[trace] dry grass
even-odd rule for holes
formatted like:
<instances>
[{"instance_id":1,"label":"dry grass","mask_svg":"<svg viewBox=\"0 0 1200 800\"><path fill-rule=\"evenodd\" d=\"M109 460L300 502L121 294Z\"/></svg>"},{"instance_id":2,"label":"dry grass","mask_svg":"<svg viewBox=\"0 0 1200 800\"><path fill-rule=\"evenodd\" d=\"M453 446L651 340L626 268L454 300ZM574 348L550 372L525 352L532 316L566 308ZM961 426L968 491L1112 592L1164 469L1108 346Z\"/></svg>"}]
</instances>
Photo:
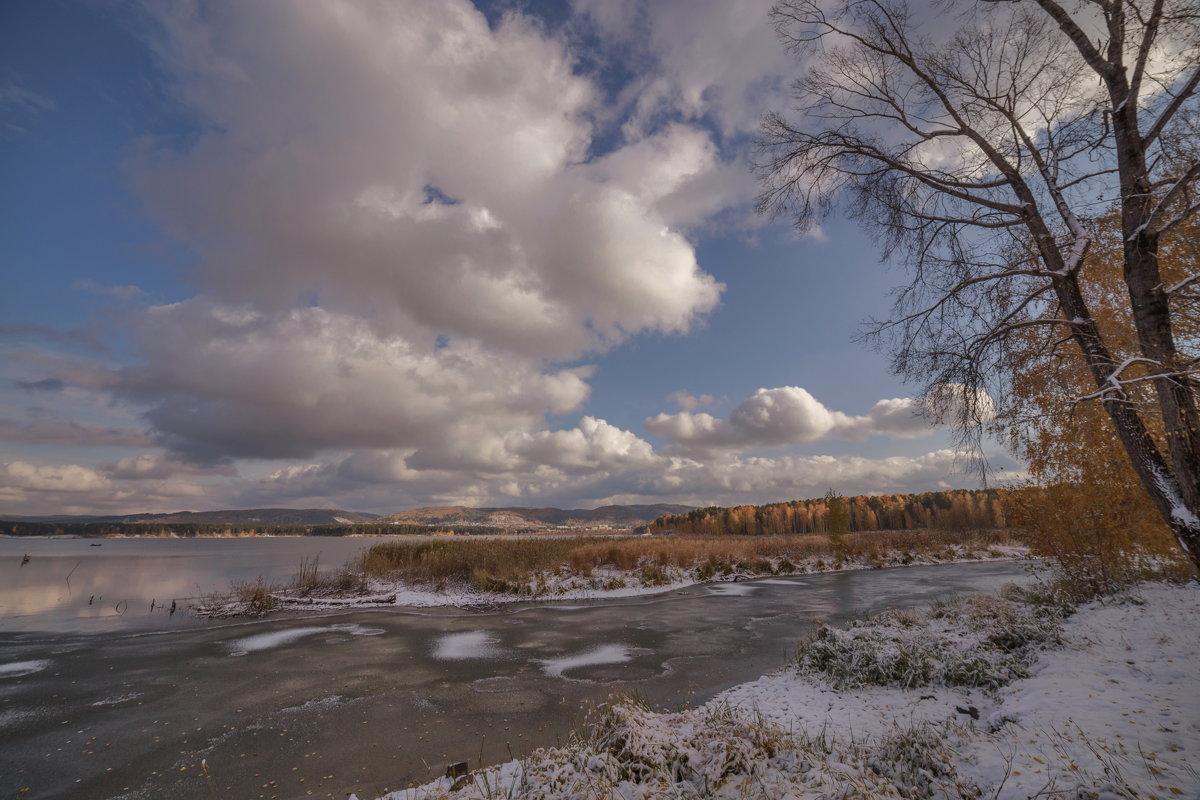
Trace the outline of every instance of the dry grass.
<instances>
[{"instance_id":1,"label":"dry grass","mask_svg":"<svg viewBox=\"0 0 1200 800\"><path fill-rule=\"evenodd\" d=\"M289 594L302 597L323 596L343 596L349 594L362 594L369 589L364 571L347 564L333 573L321 573L319 569L319 557L302 559L289 590Z\"/></svg>"},{"instance_id":2,"label":"dry grass","mask_svg":"<svg viewBox=\"0 0 1200 800\"><path fill-rule=\"evenodd\" d=\"M1013 543L1003 531L868 531L843 535L837 546L822 534L763 537L650 537L465 538L383 542L370 547L352 567L365 576L444 586L459 581L486 591L519 593L541 574L592 576L597 570L637 573L645 586L667 584L669 571L685 570L700 580L731 574L785 574L795 571L799 563L816 562L817 569L836 568L843 563L904 563L917 557L954 559L956 547L985 550L990 546Z\"/></svg>"},{"instance_id":3,"label":"dry grass","mask_svg":"<svg viewBox=\"0 0 1200 800\"><path fill-rule=\"evenodd\" d=\"M276 587L266 584L261 576L254 582L237 583L233 587L233 595L244 607L247 613L254 614L262 614L274 610L279 603L273 593Z\"/></svg>"}]
</instances>

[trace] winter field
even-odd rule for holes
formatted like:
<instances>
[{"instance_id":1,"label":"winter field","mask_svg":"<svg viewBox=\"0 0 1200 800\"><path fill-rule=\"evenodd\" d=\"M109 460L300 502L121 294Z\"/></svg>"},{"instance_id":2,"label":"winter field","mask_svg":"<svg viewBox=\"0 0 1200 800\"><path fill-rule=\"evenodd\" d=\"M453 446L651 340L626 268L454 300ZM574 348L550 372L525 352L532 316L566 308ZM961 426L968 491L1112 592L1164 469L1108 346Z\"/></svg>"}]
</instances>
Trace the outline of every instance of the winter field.
<instances>
[{"instance_id":1,"label":"winter field","mask_svg":"<svg viewBox=\"0 0 1200 800\"><path fill-rule=\"evenodd\" d=\"M596 711L585 733L565 746L537 751L527 758L475 771L453 783L449 778L386 795L386 800L490 800L497 798L567 799L912 797L927 798L1200 798L1200 684L1194 668L1200 656L1200 585L1149 584L1079 606L1046 589L1010 590L999 596L975 596L937 603L922 612L887 612L840 629L822 628L799 647L794 661L781 670L725 692L699 708L671 713L654 712L632 697L616 697Z\"/></svg>"}]
</instances>

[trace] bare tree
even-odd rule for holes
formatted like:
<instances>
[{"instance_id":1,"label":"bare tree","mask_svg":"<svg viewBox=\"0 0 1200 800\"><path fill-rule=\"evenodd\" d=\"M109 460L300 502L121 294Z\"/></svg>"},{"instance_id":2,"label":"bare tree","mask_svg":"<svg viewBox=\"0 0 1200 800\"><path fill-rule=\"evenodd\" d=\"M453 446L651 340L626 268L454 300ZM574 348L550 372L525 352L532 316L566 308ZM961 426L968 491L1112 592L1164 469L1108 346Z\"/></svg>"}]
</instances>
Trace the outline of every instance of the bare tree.
<instances>
[{"instance_id":1,"label":"bare tree","mask_svg":"<svg viewBox=\"0 0 1200 800\"><path fill-rule=\"evenodd\" d=\"M1048 342L1075 343L1096 386L1089 398L1102 404L1139 478L1189 558L1200 567L1200 437L1198 361L1178 346L1171 322L1186 295L1200 289L1200 271L1166 286L1157 259L1161 240L1199 210L1196 89L1200 81L1200 5L1194 0L1099 0L1000 2L952 0L921 10L889 0L781 0L772 12L777 31L806 71L795 84L796 106L791 114L770 114L764 121L758 164L764 187L759 210L791 216L802 230L839 207L877 234L887 256L902 262L912 279L897 292L895 317L872 325L872 333L890 346L896 372L925 381L934 408L957 409L962 428L984 416L981 388L1003 397L1006 343L1019 331L1045 329ZM1104 339L1087 302L1090 219L1113 207L1119 209L1126 289L1139 352L1124 358ZM1153 385L1152 407L1137 403L1135 387Z\"/></svg>"}]
</instances>

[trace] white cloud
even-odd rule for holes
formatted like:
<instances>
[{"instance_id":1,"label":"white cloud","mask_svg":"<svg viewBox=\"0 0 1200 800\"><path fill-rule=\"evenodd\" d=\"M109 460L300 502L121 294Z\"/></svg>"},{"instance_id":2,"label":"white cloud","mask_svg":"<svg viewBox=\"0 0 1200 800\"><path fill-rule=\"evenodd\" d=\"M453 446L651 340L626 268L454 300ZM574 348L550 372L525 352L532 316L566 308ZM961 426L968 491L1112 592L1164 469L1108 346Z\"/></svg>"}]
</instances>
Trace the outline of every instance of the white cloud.
<instances>
[{"instance_id":1,"label":"white cloud","mask_svg":"<svg viewBox=\"0 0 1200 800\"><path fill-rule=\"evenodd\" d=\"M711 405L715 402L715 398L711 395L707 394L695 395L686 390L678 390L668 395L666 399L676 405L683 411L694 411L698 408Z\"/></svg>"},{"instance_id":2,"label":"white cloud","mask_svg":"<svg viewBox=\"0 0 1200 800\"><path fill-rule=\"evenodd\" d=\"M0 480L6 490L30 490L38 492L63 492L67 493L86 492L105 488L110 485L106 478L93 469L75 464L34 464L23 461L11 461L0 465Z\"/></svg>"},{"instance_id":3,"label":"white cloud","mask_svg":"<svg viewBox=\"0 0 1200 800\"><path fill-rule=\"evenodd\" d=\"M927 488L950 478L946 454L915 459L745 458L738 453L826 440L922 436L930 428L912 399L882 400L861 417L829 409L798 386L760 390L723 419L701 411L715 402L683 391L670 397L681 411L648 419L645 427L668 441L666 450L600 418L588 408L590 369L557 367L648 332L687 334L717 305L723 287L702 269L691 237L725 215L741 213L757 189L744 160L748 136L765 108L781 106L791 68L765 17L771 0L578 0L575 18L562 32L551 31L514 11L493 26L466 0L331 0L319 3L144 4L162 25L156 44L178 98L201 122L195 140L145 142L129 163L131 179L162 227L198 254L195 298L131 315L137 359L117 367L39 356L18 385L101 399L112 425L0 419L0 435L21 442L138 447L138 451L101 465L5 463L0 498L10 508L119 510L314 503L382 511L432 503L580 505L625 499L744 503L818 494L831 484L846 492ZM599 58L627 58L637 77L606 99L570 49L581 26L599 35ZM77 286L127 300L146 300L132 287L82 281ZM570 428L550 430L547 415L592 412ZM120 414L142 415L148 433L126 432ZM272 459L272 465L240 464L249 481L235 481L234 459Z\"/></svg>"},{"instance_id":4,"label":"white cloud","mask_svg":"<svg viewBox=\"0 0 1200 800\"><path fill-rule=\"evenodd\" d=\"M342 459L282 469L260 481L239 498L242 504L256 505L287 498L294 504L335 504L343 507L388 510L414 506L451 504L592 506L610 503L676 502L696 505L758 503L819 496L831 487L848 494L920 491L972 484L959 471L957 454L946 449L916 457L788 456L774 458L729 456L701 461L686 458L657 456L643 460L605 462L606 457L584 456L575 464L565 461L554 467L542 462L554 457L512 462L512 470L417 470L406 464L402 453L355 454ZM577 463L590 463L588 469L575 469Z\"/></svg>"},{"instance_id":5,"label":"white cloud","mask_svg":"<svg viewBox=\"0 0 1200 800\"><path fill-rule=\"evenodd\" d=\"M167 32L160 48L166 68L178 79L179 94L212 125L186 153L154 149L134 163L136 184L166 227L203 254L200 279L210 295L267 309L290 306L297 298L318 297L321 306L366 318L381 335L402 335L414 343L431 342L437 334L467 338L534 357L572 358L646 330L684 333L717 302L721 287L698 267L692 245L670 227L677 218L695 216L631 169L656 153L614 154L609 162L584 163L593 135L591 120L599 99L591 82L577 74L564 43L521 15L509 14L494 28L465 0L414 2L251 3L222 5L201 15L184 6L148 5ZM704 135L679 130L680 156L656 165L655 185L674 189L718 166Z\"/></svg>"},{"instance_id":6,"label":"white cloud","mask_svg":"<svg viewBox=\"0 0 1200 800\"><path fill-rule=\"evenodd\" d=\"M756 130L764 110L784 106L793 63L778 41L767 16L773 0L656 0L648 3L635 0L574 0L576 12L585 16L603 40L616 45L627 60L629 48L655 67L630 94L635 110L625 128L631 139L654 126L657 117L667 112L687 119L710 118L727 138Z\"/></svg>"},{"instance_id":7,"label":"white cloud","mask_svg":"<svg viewBox=\"0 0 1200 800\"><path fill-rule=\"evenodd\" d=\"M565 430L543 431L520 437L510 445L530 466L541 465L570 471L579 470L589 471L598 470L619 471L643 468L661 463L661 457L654 453L652 446L632 433L616 427L603 420L585 416L577 427Z\"/></svg>"},{"instance_id":8,"label":"white cloud","mask_svg":"<svg viewBox=\"0 0 1200 800\"><path fill-rule=\"evenodd\" d=\"M667 439L669 452L697 457L709 457L724 452L741 452L757 448L807 444L833 438L860 440L877 434L905 440L926 435L934 428L933 419L923 412L924 404L912 398L881 399L865 415L855 416L829 409L802 387L786 386L771 389L761 388L734 409L726 421L705 413L686 409L674 414L661 413L644 421L648 431Z\"/></svg>"},{"instance_id":9,"label":"white cloud","mask_svg":"<svg viewBox=\"0 0 1200 800\"><path fill-rule=\"evenodd\" d=\"M575 411L588 395L585 369L542 372L533 361L498 357L469 344L454 344L439 350L423 352L402 338L380 336L363 320L314 307L269 314L196 300L150 309L139 330L139 343L147 364L117 369L94 378L97 383L129 401L150 406L145 416L167 446L194 459L217 460L231 457L302 458L324 449L415 447L440 452L467 446L476 432L522 430L540 426L544 414Z\"/></svg>"},{"instance_id":10,"label":"white cloud","mask_svg":"<svg viewBox=\"0 0 1200 800\"><path fill-rule=\"evenodd\" d=\"M940 449L918 457L869 458L852 456L795 456L772 458L761 457L716 459L704 462L676 458L667 471L647 473L638 487L643 496L667 496L679 502L702 504L760 503L820 496L831 487L845 494L921 491L962 483L963 476L956 474L956 453Z\"/></svg>"}]
</instances>

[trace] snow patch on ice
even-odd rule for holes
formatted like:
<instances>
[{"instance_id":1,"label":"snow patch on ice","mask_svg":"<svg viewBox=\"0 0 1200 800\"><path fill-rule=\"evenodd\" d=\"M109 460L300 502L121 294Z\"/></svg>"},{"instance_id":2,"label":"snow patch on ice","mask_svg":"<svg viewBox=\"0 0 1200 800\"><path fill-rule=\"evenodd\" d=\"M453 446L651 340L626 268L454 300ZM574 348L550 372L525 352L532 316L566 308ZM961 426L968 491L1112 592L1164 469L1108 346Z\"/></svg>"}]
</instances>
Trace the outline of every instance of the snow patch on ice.
<instances>
[{"instance_id":1,"label":"snow patch on ice","mask_svg":"<svg viewBox=\"0 0 1200 800\"><path fill-rule=\"evenodd\" d=\"M708 586L708 594L718 596L748 596L754 593L757 588L753 585L742 583L719 583Z\"/></svg>"},{"instance_id":2,"label":"snow patch on ice","mask_svg":"<svg viewBox=\"0 0 1200 800\"><path fill-rule=\"evenodd\" d=\"M229 642L227 646L231 656L243 656L250 653L275 648L286 645L328 629L324 627L300 627L258 634Z\"/></svg>"},{"instance_id":3,"label":"snow patch on ice","mask_svg":"<svg viewBox=\"0 0 1200 800\"><path fill-rule=\"evenodd\" d=\"M339 624L330 626L309 626L293 628L253 635L226 643L230 656L244 656L250 653L281 647L312 635L328 631L345 633L354 636L374 636L383 634L385 630L377 628L369 628L356 624Z\"/></svg>"},{"instance_id":4,"label":"snow patch on ice","mask_svg":"<svg viewBox=\"0 0 1200 800\"><path fill-rule=\"evenodd\" d=\"M564 672L587 666L621 663L626 662L632 659L632 648L625 645L609 644L600 646L576 655L544 660L539 661L545 674L552 677L564 677Z\"/></svg>"},{"instance_id":5,"label":"snow patch on ice","mask_svg":"<svg viewBox=\"0 0 1200 800\"><path fill-rule=\"evenodd\" d=\"M333 708L342 703L343 697L340 695L333 695L322 698L311 699L298 706L287 707L282 709L282 713L299 713L326 710Z\"/></svg>"},{"instance_id":6,"label":"snow patch on ice","mask_svg":"<svg viewBox=\"0 0 1200 800\"><path fill-rule=\"evenodd\" d=\"M135 699L143 695L141 692L128 692L123 694L117 695L99 700L90 704L94 707L102 707L116 705Z\"/></svg>"},{"instance_id":7,"label":"snow patch on ice","mask_svg":"<svg viewBox=\"0 0 1200 800\"><path fill-rule=\"evenodd\" d=\"M30 660L17 662L13 662L6 664L0 664L0 678L4 678L19 677L35 673L46 669L52 662L46 659L41 660Z\"/></svg>"},{"instance_id":8,"label":"snow patch on ice","mask_svg":"<svg viewBox=\"0 0 1200 800\"><path fill-rule=\"evenodd\" d=\"M499 641L494 635L486 631L471 631L459 633L447 634L439 638L434 647L433 656L440 660L463 660L485 658L495 655L498 650Z\"/></svg>"}]
</instances>

